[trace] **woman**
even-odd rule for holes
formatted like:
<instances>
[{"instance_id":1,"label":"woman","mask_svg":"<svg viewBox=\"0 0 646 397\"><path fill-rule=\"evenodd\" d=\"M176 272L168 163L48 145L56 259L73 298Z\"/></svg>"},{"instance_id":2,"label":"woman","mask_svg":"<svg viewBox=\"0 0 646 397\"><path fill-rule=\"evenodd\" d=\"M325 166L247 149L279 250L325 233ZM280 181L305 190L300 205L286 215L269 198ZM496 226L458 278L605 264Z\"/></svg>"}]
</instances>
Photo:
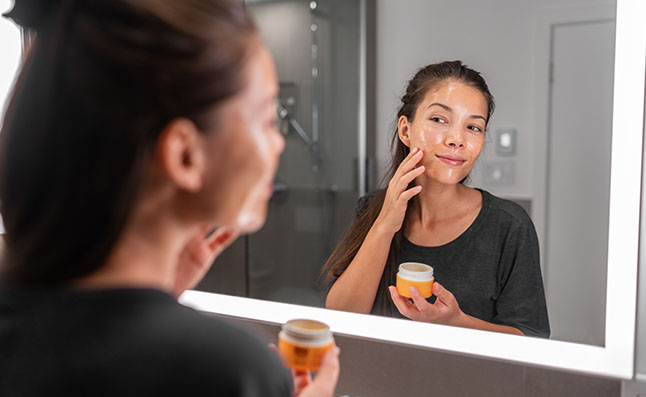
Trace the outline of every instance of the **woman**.
<instances>
[{"instance_id":1,"label":"woman","mask_svg":"<svg viewBox=\"0 0 646 397\"><path fill-rule=\"evenodd\" d=\"M538 241L532 222L522 208L511 202L463 185L482 149L487 125L494 108L494 100L484 80L479 73L456 61L430 65L420 69L409 83L400 108L394 137L391 179L386 189L359 199L358 218L325 265L324 272L331 286L325 303L328 308L364 313L404 316L413 320L522 335L550 336L539 262ZM398 264L409 261L424 262L434 267L433 297L426 301L415 288L411 288L412 301L399 295L394 285Z\"/></svg>"},{"instance_id":2,"label":"woman","mask_svg":"<svg viewBox=\"0 0 646 397\"><path fill-rule=\"evenodd\" d=\"M241 233L254 232L264 223L272 182L284 141L275 127L277 84L273 63L255 28L238 0L207 0L165 1L153 0L33 1L18 0L9 17L39 33L16 82L0 136L0 203L6 231L6 249L0 272L0 395L177 395L292 396L293 382L275 354L247 332L178 304L175 298L200 280L216 256ZM338 374L338 349L334 349L325 357L322 369L313 383L305 373L295 374L296 394L303 396L332 395Z\"/></svg>"}]
</instances>

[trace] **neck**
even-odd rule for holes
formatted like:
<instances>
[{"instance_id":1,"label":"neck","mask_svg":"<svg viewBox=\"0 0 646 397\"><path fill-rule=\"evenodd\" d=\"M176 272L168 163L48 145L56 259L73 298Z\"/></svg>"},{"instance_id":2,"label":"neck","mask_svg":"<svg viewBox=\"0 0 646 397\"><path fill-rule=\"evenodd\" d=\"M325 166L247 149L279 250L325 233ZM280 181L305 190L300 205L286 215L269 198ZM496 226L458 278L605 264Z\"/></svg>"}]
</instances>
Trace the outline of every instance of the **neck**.
<instances>
[{"instance_id":1,"label":"neck","mask_svg":"<svg viewBox=\"0 0 646 397\"><path fill-rule=\"evenodd\" d=\"M176 218L166 215L173 212L161 207L161 203L147 200L142 200L145 204L133 209L133 214L105 263L99 270L77 281L74 285L84 288L113 288L126 287L159 289L172 294L179 255L195 228L178 225Z\"/></svg>"},{"instance_id":2,"label":"neck","mask_svg":"<svg viewBox=\"0 0 646 397\"><path fill-rule=\"evenodd\" d=\"M432 181L427 178L418 178L417 183L422 186L422 191L415 197L415 201L413 205L413 211L411 215L424 225L429 225L448 218L452 218L457 211L463 206L463 202L466 195L470 189L462 184L443 184Z\"/></svg>"}]
</instances>

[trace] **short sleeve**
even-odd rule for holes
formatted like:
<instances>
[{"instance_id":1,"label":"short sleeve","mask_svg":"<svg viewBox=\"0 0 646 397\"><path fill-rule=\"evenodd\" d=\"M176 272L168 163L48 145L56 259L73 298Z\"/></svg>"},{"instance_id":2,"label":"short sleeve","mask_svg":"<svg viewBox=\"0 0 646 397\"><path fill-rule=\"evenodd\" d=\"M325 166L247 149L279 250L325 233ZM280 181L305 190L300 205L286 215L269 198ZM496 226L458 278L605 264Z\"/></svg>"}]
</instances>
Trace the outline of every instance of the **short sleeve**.
<instances>
[{"instance_id":1,"label":"short sleeve","mask_svg":"<svg viewBox=\"0 0 646 397\"><path fill-rule=\"evenodd\" d=\"M509 229L502 254L499 278L500 291L496 303L496 312L492 322L517 328L526 335L548 338L550 334L550 330L540 265L538 237L531 221L528 217L514 223Z\"/></svg>"}]
</instances>

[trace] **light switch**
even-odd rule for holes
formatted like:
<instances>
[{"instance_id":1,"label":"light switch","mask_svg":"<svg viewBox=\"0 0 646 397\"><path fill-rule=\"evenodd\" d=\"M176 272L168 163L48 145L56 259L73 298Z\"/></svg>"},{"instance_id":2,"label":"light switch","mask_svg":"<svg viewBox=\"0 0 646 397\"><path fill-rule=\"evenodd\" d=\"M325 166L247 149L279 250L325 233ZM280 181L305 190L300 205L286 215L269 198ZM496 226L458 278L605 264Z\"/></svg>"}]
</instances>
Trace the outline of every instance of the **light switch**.
<instances>
[{"instance_id":1,"label":"light switch","mask_svg":"<svg viewBox=\"0 0 646 397\"><path fill-rule=\"evenodd\" d=\"M516 154L517 140L517 133L516 129L510 128L497 128L495 135L495 151L498 156L512 156Z\"/></svg>"},{"instance_id":2,"label":"light switch","mask_svg":"<svg viewBox=\"0 0 646 397\"><path fill-rule=\"evenodd\" d=\"M484 182L488 185L513 185L515 181L515 162L486 162L484 165Z\"/></svg>"}]
</instances>

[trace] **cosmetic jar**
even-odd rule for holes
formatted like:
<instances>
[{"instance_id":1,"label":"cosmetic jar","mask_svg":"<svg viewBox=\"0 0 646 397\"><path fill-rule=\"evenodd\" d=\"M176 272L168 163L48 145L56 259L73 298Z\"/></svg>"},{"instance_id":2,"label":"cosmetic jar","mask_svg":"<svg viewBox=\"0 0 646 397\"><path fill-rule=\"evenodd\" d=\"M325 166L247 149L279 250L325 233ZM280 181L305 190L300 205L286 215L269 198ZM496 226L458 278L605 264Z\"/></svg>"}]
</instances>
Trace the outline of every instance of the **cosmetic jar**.
<instances>
[{"instance_id":1,"label":"cosmetic jar","mask_svg":"<svg viewBox=\"0 0 646 397\"><path fill-rule=\"evenodd\" d=\"M282 357L290 368L297 370L317 371L321 364L322 358L326 351L333 347L333 339L332 334L328 326L324 323L318 321L306 319L295 319L284 323L279 334L279 340L278 347Z\"/></svg>"},{"instance_id":2,"label":"cosmetic jar","mask_svg":"<svg viewBox=\"0 0 646 397\"><path fill-rule=\"evenodd\" d=\"M411 298L409 287L413 286L416 287L424 298L429 298L432 294L432 286L434 281L433 268L425 264L413 262L406 262L399 265L399 269L397 274L396 287L400 295L406 297Z\"/></svg>"}]
</instances>

